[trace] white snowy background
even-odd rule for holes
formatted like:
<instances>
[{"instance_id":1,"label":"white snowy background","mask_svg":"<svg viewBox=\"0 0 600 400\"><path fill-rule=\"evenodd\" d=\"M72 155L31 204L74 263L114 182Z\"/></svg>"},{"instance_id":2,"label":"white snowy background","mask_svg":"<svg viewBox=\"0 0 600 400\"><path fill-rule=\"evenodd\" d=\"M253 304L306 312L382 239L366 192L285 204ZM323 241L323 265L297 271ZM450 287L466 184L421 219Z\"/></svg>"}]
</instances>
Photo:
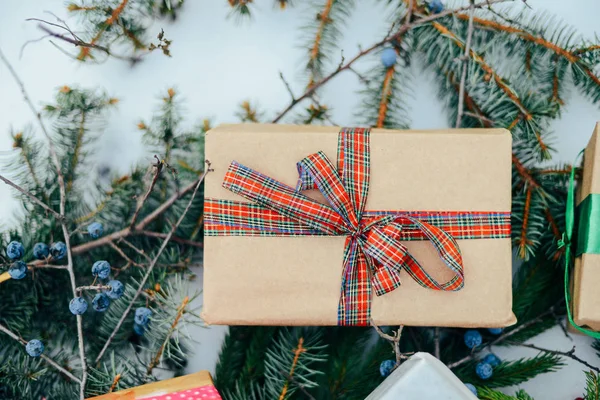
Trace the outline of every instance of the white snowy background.
<instances>
[{"instance_id":1,"label":"white snowy background","mask_svg":"<svg viewBox=\"0 0 600 400\"><path fill-rule=\"evenodd\" d=\"M51 101L58 87L65 84L104 88L109 94L120 99L118 107L111 114L95 155L99 163L124 173L133 165L148 158L141 145L141 134L135 124L142 118L148 120L157 104L156 96L173 86L185 98L187 123L189 127L207 116L217 123L237 121L234 114L243 99L255 101L272 116L289 102L289 95L278 76L282 70L297 94L304 88L300 77L304 54L300 46L297 28L314 15L303 7L304 1L296 1L297 7L281 12L268 0L256 1L258 9L251 23L238 24L227 18L229 8L225 0L188 0L177 22L160 21L149 31L157 32L163 27L168 38L173 40L171 59L155 53L134 68L121 61L110 60L100 65L83 65L68 58L46 41L30 44L20 58L21 48L25 42L42 36L35 23L24 20L31 17L52 18L43 10L49 10L66 19L67 15L64 0L2 0L3 11L0 15L0 47L11 61L25 83L36 106ZM552 128L556 136L557 160L569 162L587 142L596 121L600 119L599 110L573 91L569 97L561 119L554 122ZM584 385L583 366L567 358L567 365L558 372L541 375L521 386L537 399L554 400L573 399L582 394ZM410 101L412 126L418 129L447 128L447 120L430 75L423 73L419 65L412 65L416 76ZM0 152L10 151L12 143L8 133L10 128L20 129L34 120L15 83L4 66L0 66ZM591 39L598 30L599 0L529 0L528 4L536 11L548 11L573 26L585 37ZM359 45L367 46L385 34L383 9L366 0L360 2L346 30L342 45L347 58L356 53ZM329 84L323 92L324 103L333 107L333 120L340 125L352 125L358 99L354 92L359 88L356 76L344 72ZM204 368L213 372L226 327L212 327L192 332L198 343L188 368L190 373ZM557 327L535 338L533 343L546 348L568 350L576 344L578 355L596 365L600 364L600 359L589 346L591 339L577 335L567 338L561 329ZM18 207L7 187L3 184L0 188L0 227L10 226ZM507 359L536 354L534 350L519 348L498 348L495 353ZM507 388L507 393L514 393L514 388Z\"/></svg>"}]
</instances>

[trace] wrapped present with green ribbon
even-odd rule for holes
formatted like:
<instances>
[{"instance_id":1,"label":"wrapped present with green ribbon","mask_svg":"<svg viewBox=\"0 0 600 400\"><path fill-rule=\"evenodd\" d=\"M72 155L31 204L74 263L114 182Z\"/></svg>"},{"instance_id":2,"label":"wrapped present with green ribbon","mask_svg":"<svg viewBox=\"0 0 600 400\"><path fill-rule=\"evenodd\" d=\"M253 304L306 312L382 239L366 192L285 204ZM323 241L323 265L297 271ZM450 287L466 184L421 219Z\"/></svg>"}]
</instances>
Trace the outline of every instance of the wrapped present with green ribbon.
<instances>
[{"instance_id":1,"label":"wrapped present with green ribbon","mask_svg":"<svg viewBox=\"0 0 600 400\"><path fill-rule=\"evenodd\" d=\"M205 180L204 228L204 317L207 323L233 325L338 325L399 324L423 326L504 327L516 322L512 311L510 218L511 196L511 135L505 129L475 129L424 131L398 131L378 129L248 124L221 126L206 133L206 156L214 170Z\"/></svg>"},{"instance_id":2,"label":"wrapped present with green ribbon","mask_svg":"<svg viewBox=\"0 0 600 400\"><path fill-rule=\"evenodd\" d=\"M575 192L575 169L571 173L571 182L567 202L565 243L567 247L565 275L565 295L569 304L568 315L571 324L580 331L596 338L600 338L600 333L593 331L600 331L600 294L597 289L600 279L600 128L600 123L598 123L588 144L583 152L583 175ZM573 271L569 268L571 264L571 255L575 256ZM572 282L568 281L572 276Z\"/></svg>"}]
</instances>

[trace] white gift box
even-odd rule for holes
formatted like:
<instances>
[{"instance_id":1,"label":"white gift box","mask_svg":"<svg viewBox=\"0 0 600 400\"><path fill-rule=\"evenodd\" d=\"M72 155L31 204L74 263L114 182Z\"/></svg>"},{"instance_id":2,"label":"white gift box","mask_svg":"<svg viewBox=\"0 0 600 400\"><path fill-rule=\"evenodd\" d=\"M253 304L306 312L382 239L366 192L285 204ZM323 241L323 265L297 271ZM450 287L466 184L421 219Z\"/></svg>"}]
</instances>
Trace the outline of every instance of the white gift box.
<instances>
[{"instance_id":1,"label":"white gift box","mask_svg":"<svg viewBox=\"0 0 600 400\"><path fill-rule=\"evenodd\" d=\"M477 400L476 396L438 359L427 353L419 352L403 363L395 370L368 396L365 400L390 400L394 399L411 400L426 400L430 399L441 400Z\"/></svg>"}]
</instances>

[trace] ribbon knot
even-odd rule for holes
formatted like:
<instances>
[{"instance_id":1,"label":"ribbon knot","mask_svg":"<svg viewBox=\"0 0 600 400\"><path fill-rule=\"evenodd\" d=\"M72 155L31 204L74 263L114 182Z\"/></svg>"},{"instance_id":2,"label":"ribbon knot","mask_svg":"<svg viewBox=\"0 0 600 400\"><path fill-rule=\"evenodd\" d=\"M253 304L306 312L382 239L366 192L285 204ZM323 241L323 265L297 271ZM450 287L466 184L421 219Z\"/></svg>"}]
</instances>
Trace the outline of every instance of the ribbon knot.
<instances>
[{"instance_id":1,"label":"ribbon knot","mask_svg":"<svg viewBox=\"0 0 600 400\"><path fill-rule=\"evenodd\" d=\"M366 325L370 324L372 289L379 296L393 291L401 284L400 273L403 269L421 286L435 290L454 291L463 288L464 278L461 252L454 237L441 226L451 229L462 238L506 237L510 235L510 213L365 211L369 185L370 169L369 129L345 128L339 133L337 168L322 151L311 155L297 163L299 179L295 189L233 161L224 178L223 187L251 201L253 204L208 199L205 203L206 232L220 234L293 235L345 236L341 291L338 309L338 325ZM441 283L435 280L415 259L400 240L430 240L445 265L455 274L449 281ZM301 192L310 189L317 189L328 202L324 205Z\"/></svg>"}]
</instances>

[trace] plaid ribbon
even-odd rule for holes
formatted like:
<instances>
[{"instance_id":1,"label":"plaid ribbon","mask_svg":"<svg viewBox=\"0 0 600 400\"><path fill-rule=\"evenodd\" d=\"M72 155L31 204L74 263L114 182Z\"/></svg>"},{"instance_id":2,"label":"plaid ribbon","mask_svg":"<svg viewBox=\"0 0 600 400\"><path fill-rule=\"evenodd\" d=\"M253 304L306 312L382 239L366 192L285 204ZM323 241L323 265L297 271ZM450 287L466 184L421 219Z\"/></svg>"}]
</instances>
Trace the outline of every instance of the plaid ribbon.
<instances>
[{"instance_id":1,"label":"plaid ribbon","mask_svg":"<svg viewBox=\"0 0 600 400\"><path fill-rule=\"evenodd\" d=\"M240 164L233 160L224 178L223 187L251 201L251 203L216 199L205 199L205 234L210 236L227 235L258 236L304 236L309 235L346 236L340 301L338 308L338 325L366 325L370 324L372 288L378 296L392 291L400 285L400 272L403 268L420 286L436 290L455 291L463 288L464 280L462 257L456 239L500 238L510 237L510 212L410 211L365 211L370 171L369 130L361 128L344 128L339 132L337 167L333 165L323 152L315 153L298 162L299 181L295 189ZM455 274L449 281L440 283L428 274L400 241L426 239L432 243L443 262ZM301 190L318 189L330 205L322 204L304 195Z\"/></svg>"}]
</instances>

